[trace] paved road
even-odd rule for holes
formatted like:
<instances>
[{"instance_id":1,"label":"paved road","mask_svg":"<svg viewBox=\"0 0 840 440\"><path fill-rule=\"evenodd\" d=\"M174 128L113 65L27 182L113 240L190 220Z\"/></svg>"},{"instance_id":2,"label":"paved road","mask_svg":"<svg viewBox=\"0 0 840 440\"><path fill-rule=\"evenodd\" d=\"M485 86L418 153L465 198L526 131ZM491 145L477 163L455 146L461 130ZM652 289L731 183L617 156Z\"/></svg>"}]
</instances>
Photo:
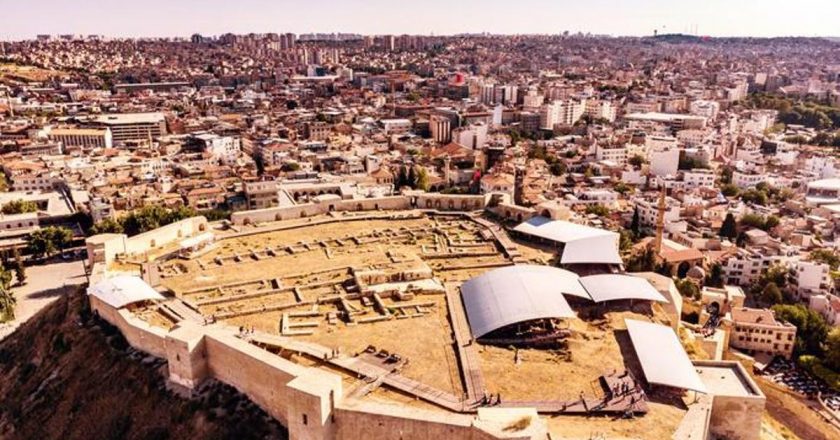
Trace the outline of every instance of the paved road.
<instances>
[{"instance_id":1,"label":"paved road","mask_svg":"<svg viewBox=\"0 0 840 440\"><path fill-rule=\"evenodd\" d=\"M0 324L0 341L12 333L17 327L24 323L60 296L76 286L86 283L82 260L70 261L59 260L48 264L30 266L26 268L27 282L24 286L13 286L12 291L17 300L16 313L16 319L9 323Z\"/></svg>"}]
</instances>

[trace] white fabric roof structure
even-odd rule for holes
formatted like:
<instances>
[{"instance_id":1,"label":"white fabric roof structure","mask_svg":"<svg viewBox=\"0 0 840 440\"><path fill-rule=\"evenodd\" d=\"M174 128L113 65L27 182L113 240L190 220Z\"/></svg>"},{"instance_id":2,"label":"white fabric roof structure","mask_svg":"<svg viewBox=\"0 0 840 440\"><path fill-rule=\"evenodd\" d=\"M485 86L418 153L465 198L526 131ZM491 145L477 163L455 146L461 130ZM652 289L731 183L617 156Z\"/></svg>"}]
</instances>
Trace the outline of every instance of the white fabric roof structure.
<instances>
[{"instance_id":1,"label":"white fabric roof structure","mask_svg":"<svg viewBox=\"0 0 840 440\"><path fill-rule=\"evenodd\" d=\"M605 301L634 299L661 302L669 302L659 292L647 279L628 275L616 274L602 274L598 275L593 275L580 278L580 282L592 300L599 303Z\"/></svg>"},{"instance_id":2,"label":"white fabric roof structure","mask_svg":"<svg viewBox=\"0 0 840 440\"><path fill-rule=\"evenodd\" d=\"M115 308L121 308L133 303L149 300L163 300L165 298L139 277L126 275L122 275L106 279L89 288L87 294L95 296L107 304Z\"/></svg>"},{"instance_id":3,"label":"white fabric roof structure","mask_svg":"<svg viewBox=\"0 0 840 440\"><path fill-rule=\"evenodd\" d=\"M479 338L495 330L517 323L539 319L558 318L572 318L576 316L563 295L564 290L580 294L579 285L575 274L561 269L548 266L526 265L515 265L492 270L471 279L461 286L462 297L471 330L474 337Z\"/></svg>"},{"instance_id":4,"label":"white fabric roof structure","mask_svg":"<svg viewBox=\"0 0 840 440\"><path fill-rule=\"evenodd\" d=\"M625 319L625 323L631 340L647 381L650 383L706 393L706 387L687 355L676 334L671 328L666 326L642 321Z\"/></svg>"},{"instance_id":5,"label":"white fabric roof structure","mask_svg":"<svg viewBox=\"0 0 840 440\"><path fill-rule=\"evenodd\" d=\"M513 230L521 233L564 244L564 248L561 258L561 264L614 264L618 265L623 263L618 251L619 234L614 232L559 220L553 220L540 216L536 216L516 226Z\"/></svg>"}]
</instances>

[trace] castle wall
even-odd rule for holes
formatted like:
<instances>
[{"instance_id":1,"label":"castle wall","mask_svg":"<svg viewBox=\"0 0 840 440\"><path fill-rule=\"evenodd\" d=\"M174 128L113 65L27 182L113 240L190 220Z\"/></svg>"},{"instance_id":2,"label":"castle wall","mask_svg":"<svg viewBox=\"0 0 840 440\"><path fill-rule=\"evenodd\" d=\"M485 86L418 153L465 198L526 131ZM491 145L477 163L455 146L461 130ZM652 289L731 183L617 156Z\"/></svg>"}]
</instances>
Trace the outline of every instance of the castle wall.
<instances>
[{"instance_id":1,"label":"castle wall","mask_svg":"<svg viewBox=\"0 0 840 440\"><path fill-rule=\"evenodd\" d=\"M161 247L194 235L207 228L207 220L202 216L198 216L182 220L126 239L125 242L125 253L129 255L146 253L150 250Z\"/></svg>"},{"instance_id":2,"label":"castle wall","mask_svg":"<svg viewBox=\"0 0 840 440\"><path fill-rule=\"evenodd\" d=\"M757 440L761 431L761 418L765 405L765 399L761 397L716 396L713 399L710 423L710 431L713 435L731 440Z\"/></svg>"},{"instance_id":3,"label":"castle wall","mask_svg":"<svg viewBox=\"0 0 840 440\"><path fill-rule=\"evenodd\" d=\"M429 193L422 193L409 196L405 195L360 199L338 200L324 200L290 206L236 212L232 214L231 219L232 223L239 225L261 223L322 215L332 211L339 211L404 210L413 208L426 209L434 209L444 211L464 211L483 210L486 205L486 197L482 195L464 195Z\"/></svg>"},{"instance_id":4,"label":"castle wall","mask_svg":"<svg viewBox=\"0 0 840 440\"><path fill-rule=\"evenodd\" d=\"M157 327L151 326L145 322L133 316L131 312L125 309L116 309L98 299L96 296L89 295L90 302L92 310L97 312L101 318L118 328L129 344L133 347L137 349L161 358L166 358L166 348L165 343L166 331Z\"/></svg>"}]
</instances>

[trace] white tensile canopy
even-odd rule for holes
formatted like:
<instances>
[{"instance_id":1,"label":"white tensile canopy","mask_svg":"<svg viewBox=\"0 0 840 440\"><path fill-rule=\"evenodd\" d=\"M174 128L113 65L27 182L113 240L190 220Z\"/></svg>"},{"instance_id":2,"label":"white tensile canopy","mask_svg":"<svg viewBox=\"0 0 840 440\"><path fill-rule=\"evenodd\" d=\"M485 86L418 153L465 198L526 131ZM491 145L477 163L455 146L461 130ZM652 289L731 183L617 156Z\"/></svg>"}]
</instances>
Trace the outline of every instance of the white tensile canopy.
<instances>
[{"instance_id":1,"label":"white tensile canopy","mask_svg":"<svg viewBox=\"0 0 840 440\"><path fill-rule=\"evenodd\" d=\"M644 278L618 274L602 274L600 275L593 275L580 278L580 282L590 298L596 302L602 302L614 300L626 300L630 299L645 300L660 302L668 302L651 283Z\"/></svg>"},{"instance_id":2,"label":"white tensile canopy","mask_svg":"<svg viewBox=\"0 0 840 440\"><path fill-rule=\"evenodd\" d=\"M557 318L572 318L576 316L562 293L567 293L579 296L585 295L574 273L561 269L548 266L526 265L515 265L489 271L466 282L461 287L461 294L473 336L479 338L495 330L517 323L540 319Z\"/></svg>"},{"instance_id":3,"label":"white tensile canopy","mask_svg":"<svg viewBox=\"0 0 840 440\"><path fill-rule=\"evenodd\" d=\"M106 279L88 288L88 294L95 296L107 304L115 308L121 308L133 303L149 300L161 300L165 299L162 295L155 290L139 277L126 275L121 275Z\"/></svg>"},{"instance_id":4,"label":"white tensile canopy","mask_svg":"<svg viewBox=\"0 0 840 440\"><path fill-rule=\"evenodd\" d=\"M612 264L619 265L623 263L619 254L618 247L620 237L618 233L560 220L553 220L540 216L536 216L516 226L514 231L563 244L564 248L561 258L561 264Z\"/></svg>"},{"instance_id":5,"label":"white tensile canopy","mask_svg":"<svg viewBox=\"0 0 840 440\"><path fill-rule=\"evenodd\" d=\"M667 326L636 320L625 319L625 323L634 348L646 378L649 383L696 391L706 393L707 389L690 360L673 329Z\"/></svg>"}]
</instances>

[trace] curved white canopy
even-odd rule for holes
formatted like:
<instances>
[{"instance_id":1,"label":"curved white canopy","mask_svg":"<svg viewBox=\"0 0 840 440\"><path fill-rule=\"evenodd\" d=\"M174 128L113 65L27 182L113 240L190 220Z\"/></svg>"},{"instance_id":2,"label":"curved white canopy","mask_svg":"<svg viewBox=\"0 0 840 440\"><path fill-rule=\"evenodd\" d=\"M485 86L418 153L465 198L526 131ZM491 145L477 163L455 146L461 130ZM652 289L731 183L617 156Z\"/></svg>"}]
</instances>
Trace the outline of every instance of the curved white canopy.
<instances>
[{"instance_id":1,"label":"curved white canopy","mask_svg":"<svg viewBox=\"0 0 840 440\"><path fill-rule=\"evenodd\" d=\"M521 233L564 244L564 248L561 258L561 264L614 264L618 265L623 263L619 254L618 246L620 235L614 232L560 220L553 220L540 216L536 216L516 226L514 230Z\"/></svg>"},{"instance_id":2,"label":"curved white canopy","mask_svg":"<svg viewBox=\"0 0 840 440\"><path fill-rule=\"evenodd\" d=\"M659 302L668 302L651 283L647 279L628 275L614 274L602 274L600 275L593 275L579 278L581 284L593 301L598 302L633 299L654 301Z\"/></svg>"},{"instance_id":3,"label":"curved white canopy","mask_svg":"<svg viewBox=\"0 0 840 440\"><path fill-rule=\"evenodd\" d=\"M517 323L539 319L556 318L571 318L576 316L564 297L563 293L586 297L575 274L565 270L548 266L526 265L515 265L489 271L466 282L461 287L461 294L473 336L479 338L495 330Z\"/></svg>"},{"instance_id":4,"label":"curved white canopy","mask_svg":"<svg viewBox=\"0 0 840 440\"><path fill-rule=\"evenodd\" d=\"M107 304L115 308L121 308L132 303L149 300L164 300L163 296L155 290L139 277L126 275L121 275L106 279L88 288L88 294L95 296Z\"/></svg>"}]
</instances>

